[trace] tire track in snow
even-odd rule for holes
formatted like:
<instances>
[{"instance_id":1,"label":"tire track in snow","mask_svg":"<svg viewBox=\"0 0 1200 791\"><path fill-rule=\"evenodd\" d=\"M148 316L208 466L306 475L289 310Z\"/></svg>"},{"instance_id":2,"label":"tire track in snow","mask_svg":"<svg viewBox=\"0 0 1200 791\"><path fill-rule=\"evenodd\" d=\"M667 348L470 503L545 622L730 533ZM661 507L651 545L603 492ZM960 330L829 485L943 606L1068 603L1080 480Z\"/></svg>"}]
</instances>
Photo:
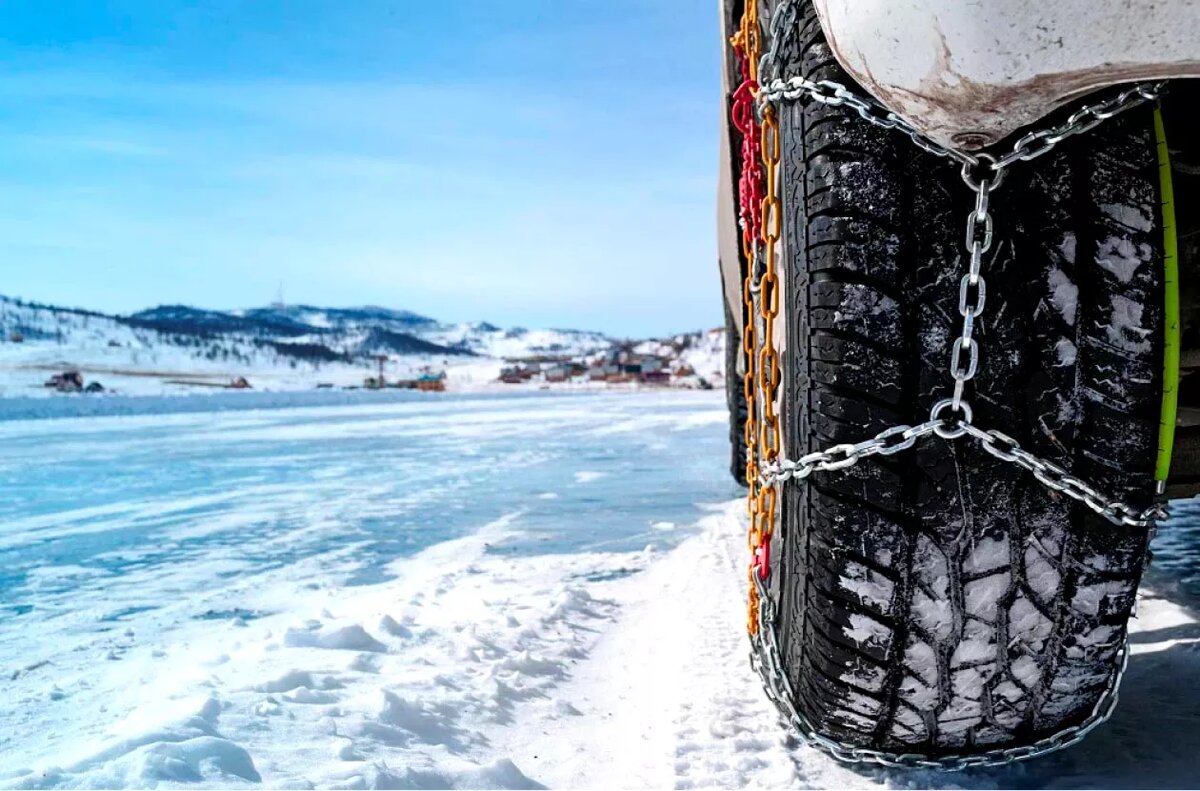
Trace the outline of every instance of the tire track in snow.
<instances>
[{"instance_id":1,"label":"tire track in snow","mask_svg":"<svg viewBox=\"0 0 1200 791\"><path fill-rule=\"evenodd\" d=\"M703 565L712 570L712 580L720 580L720 585L705 585L700 575L688 578L693 593L699 594L706 609L720 617L710 628L699 630L694 673L726 673L729 681L713 695L697 696L694 702L686 702L681 709L677 736L675 789L748 786L794 788L804 781L804 775L788 750L775 716L747 665L749 646L743 623L745 613L744 592L736 583L744 578L742 565L735 560L729 541L720 533L706 533Z\"/></svg>"},{"instance_id":2,"label":"tire track in snow","mask_svg":"<svg viewBox=\"0 0 1200 791\"><path fill-rule=\"evenodd\" d=\"M533 779L550 787L744 788L873 788L876 783L807 748L793 749L748 663L742 567L735 550L741 546L740 501L705 519L704 530L635 577L625 580L604 593L620 604L621 615L557 692L558 705L573 715L547 714L507 731L488 734L499 755L507 755Z\"/></svg>"}]
</instances>

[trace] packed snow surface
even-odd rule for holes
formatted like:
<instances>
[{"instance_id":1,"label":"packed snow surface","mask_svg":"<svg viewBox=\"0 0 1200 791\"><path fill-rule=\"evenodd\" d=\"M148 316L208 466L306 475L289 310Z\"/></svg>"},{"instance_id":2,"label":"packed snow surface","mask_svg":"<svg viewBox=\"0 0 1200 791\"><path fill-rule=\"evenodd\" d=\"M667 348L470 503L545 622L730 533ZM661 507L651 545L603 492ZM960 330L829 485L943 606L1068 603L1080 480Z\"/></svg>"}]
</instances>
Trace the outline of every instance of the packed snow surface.
<instances>
[{"instance_id":1,"label":"packed snow surface","mask_svg":"<svg viewBox=\"0 0 1200 791\"><path fill-rule=\"evenodd\" d=\"M949 776L847 767L786 739L746 662L743 507L727 477L726 417L722 397L708 392L433 399L263 410L0 421L0 680L0 787L537 788L874 787L1185 787L1194 784L1200 710L1200 622L1171 578L1157 572L1143 595L1134 634L1134 654L1116 717L1079 747L1030 764Z\"/></svg>"}]
</instances>

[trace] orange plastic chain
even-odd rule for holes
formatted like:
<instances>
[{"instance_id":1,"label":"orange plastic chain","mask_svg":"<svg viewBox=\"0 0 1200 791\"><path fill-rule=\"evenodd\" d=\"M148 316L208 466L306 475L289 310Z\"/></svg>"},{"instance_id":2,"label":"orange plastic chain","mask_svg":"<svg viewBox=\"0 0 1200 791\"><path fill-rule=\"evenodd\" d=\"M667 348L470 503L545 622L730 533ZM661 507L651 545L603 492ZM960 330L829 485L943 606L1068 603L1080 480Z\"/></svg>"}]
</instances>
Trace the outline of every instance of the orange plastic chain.
<instances>
[{"instance_id":1,"label":"orange plastic chain","mask_svg":"<svg viewBox=\"0 0 1200 791\"><path fill-rule=\"evenodd\" d=\"M776 392L781 376L773 329L779 312L780 290L776 267L777 248L781 232L782 206L777 191L777 173L780 156L779 128L773 107L767 107L759 123L754 113L759 91L757 79L760 33L756 0L747 0L739 29L730 41L742 71L742 81L733 96L732 123L742 135L742 167L739 182L739 216L742 227L743 250L749 266L742 290L746 317L743 341L746 369L743 385L747 409L744 437L747 448L746 477L749 488L747 503L751 557L749 568L748 630L753 634L757 632L759 616L758 597L753 575L765 580L770 572L770 547L774 531L778 499L776 487L760 484L760 462L771 463L779 458L781 447L780 419L776 411ZM757 326L760 318L762 322L761 344ZM762 277L754 283L761 264Z\"/></svg>"}]
</instances>

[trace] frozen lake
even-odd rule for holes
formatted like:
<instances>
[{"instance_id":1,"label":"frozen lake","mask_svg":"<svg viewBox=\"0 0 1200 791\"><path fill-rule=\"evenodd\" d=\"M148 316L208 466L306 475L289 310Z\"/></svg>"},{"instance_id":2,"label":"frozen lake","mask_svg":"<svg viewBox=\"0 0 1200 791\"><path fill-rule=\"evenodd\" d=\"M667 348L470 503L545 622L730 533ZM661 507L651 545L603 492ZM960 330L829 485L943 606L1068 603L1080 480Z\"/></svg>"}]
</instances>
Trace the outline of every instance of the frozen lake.
<instances>
[{"instance_id":1,"label":"frozen lake","mask_svg":"<svg viewBox=\"0 0 1200 791\"><path fill-rule=\"evenodd\" d=\"M190 638L198 626L213 630L251 623L287 609L297 589L375 584L395 577L394 564L434 545L472 535L502 519L506 532L485 548L490 556L626 551L677 544L702 513L699 506L739 495L726 472L726 414L722 398L712 393L621 394L607 395L407 398L391 403L174 414L0 421L0 667L8 677L0 713L0 768L28 767L73 747L124 712L120 700L95 722L85 721L129 680L111 669L152 639L159 652ZM148 410L170 408L160 400L142 400Z\"/></svg>"},{"instance_id":2,"label":"frozen lake","mask_svg":"<svg viewBox=\"0 0 1200 791\"><path fill-rule=\"evenodd\" d=\"M526 539L497 549L510 553L642 548L647 542L669 539L662 527L695 521L697 500L720 501L738 494L724 471L726 455L724 404L715 396L686 393L657 396L620 395L430 398L388 404L0 423L0 585L8 611L19 615L37 607L44 617L75 609L89 586L73 573L85 571L102 590L113 622L156 607L145 600L144 581L169 572L179 593L213 592L298 563L317 564L345 575L350 584L379 580L384 565L440 541L459 537L516 510ZM69 594L62 603L47 596Z\"/></svg>"},{"instance_id":3,"label":"frozen lake","mask_svg":"<svg viewBox=\"0 0 1200 791\"><path fill-rule=\"evenodd\" d=\"M727 418L722 394L665 392L422 397L243 410L233 401L95 401L99 409L162 413L0 422L0 787L102 787L189 783L286 787L517 787L588 780L597 760L642 761L620 776L626 783L799 784L868 786L893 782L879 773L853 774L786 746L745 668L742 635L740 506L719 504L743 495L727 476ZM652 752L574 755L602 724L616 737L651 725L661 737L669 706L645 724L636 701L680 692L681 713L691 705L686 673L664 687L636 687L644 665L656 662L666 677L688 662L709 687L694 699L711 700L712 744L678 736L698 757L675 779L655 774L673 762ZM1197 584L1196 511L1162 529L1155 564ZM1196 637L1193 621L1171 610L1157 622L1171 641ZM1040 773L977 776L966 784L1039 786L1047 777ZM632 705L628 727L602 713ZM195 411L208 402L226 411L163 413L179 404ZM733 677L742 702L719 703ZM718 739L718 735L752 728L754 739ZM662 651L635 654L663 634ZM660 600L660 584L685 586ZM685 553L663 553L695 535Z\"/></svg>"}]
</instances>

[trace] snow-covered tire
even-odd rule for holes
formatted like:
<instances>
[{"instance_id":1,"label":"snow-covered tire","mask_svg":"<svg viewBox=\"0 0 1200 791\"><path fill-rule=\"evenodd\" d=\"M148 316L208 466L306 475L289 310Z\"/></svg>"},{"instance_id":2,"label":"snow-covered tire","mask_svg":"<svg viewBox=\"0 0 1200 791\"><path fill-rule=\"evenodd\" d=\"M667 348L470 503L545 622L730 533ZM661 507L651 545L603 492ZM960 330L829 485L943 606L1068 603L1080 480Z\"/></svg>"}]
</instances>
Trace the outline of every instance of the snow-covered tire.
<instances>
[{"instance_id":1,"label":"snow-covered tire","mask_svg":"<svg viewBox=\"0 0 1200 791\"><path fill-rule=\"evenodd\" d=\"M725 355L724 368L727 403L730 417L729 434L731 455L730 466L731 475L738 484L746 486L746 449L744 427L747 416L747 406L744 389L743 378L738 369L738 361L741 354L742 340L728 304L725 303Z\"/></svg>"},{"instance_id":2,"label":"snow-covered tire","mask_svg":"<svg viewBox=\"0 0 1200 791\"><path fill-rule=\"evenodd\" d=\"M1114 526L965 439L951 442L930 438L896 457L873 457L848 470L813 474L805 486L788 485L772 580L782 601L777 625L797 707L824 733L843 742L891 751L937 754L975 752L1029 742L1086 719L1114 672L1146 555L1147 531ZM987 308L976 328L981 369L967 392L978 425L1007 432L1024 447L1138 507L1151 503L1161 397L1163 293L1155 150L1150 111L1140 107L1060 145L1052 154L1014 167L992 199L998 252L986 262ZM877 129L841 108L797 102L781 111L786 267L785 443L790 456L864 439L891 425L925 421L934 402L950 391L949 350L961 322L958 307L964 224L972 199L952 164L920 151L901 135ZM786 48L789 74L852 83L833 58L810 7Z\"/></svg>"}]
</instances>

